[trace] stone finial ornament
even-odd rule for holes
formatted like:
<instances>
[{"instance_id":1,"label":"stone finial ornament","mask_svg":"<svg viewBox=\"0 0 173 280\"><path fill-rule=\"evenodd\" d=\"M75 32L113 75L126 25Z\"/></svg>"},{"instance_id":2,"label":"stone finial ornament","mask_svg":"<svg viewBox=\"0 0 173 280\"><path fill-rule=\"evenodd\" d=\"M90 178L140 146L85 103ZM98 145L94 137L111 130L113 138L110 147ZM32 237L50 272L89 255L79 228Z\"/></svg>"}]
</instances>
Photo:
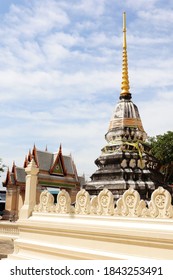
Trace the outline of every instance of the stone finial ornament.
<instances>
[{"instance_id":1,"label":"stone finial ornament","mask_svg":"<svg viewBox=\"0 0 173 280\"><path fill-rule=\"evenodd\" d=\"M117 208L115 209L115 213L116 215L125 216L145 216L147 212L146 204L145 204L144 200L140 200L140 196L138 192L131 187L130 187L117 202Z\"/></svg>"},{"instance_id":2,"label":"stone finial ornament","mask_svg":"<svg viewBox=\"0 0 173 280\"><path fill-rule=\"evenodd\" d=\"M105 188L99 193L98 198L98 207L97 214L102 215L114 215L114 203L113 194L107 189Z\"/></svg>"},{"instance_id":3,"label":"stone finial ornament","mask_svg":"<svg viewBox=\"0 0 173 280\"><path fill-rule=\"evenodd\" d=\"M25 170L28 175L32 174L30 175L37 175L39 170L37 165L33 157L32 157L31 161L30 161L25 169Z\"/></svg>"},{"instance_id":4,"label":"stone finial ornament","mask_svg":"<svg viewBox=\"0 0 173 280\"><path fill-rule=\"evenodd\" d=\"M171 196L169 192L162 187L157 188L152 194L150 203L149 204L149 216L155 218L172 218L173 216L173 207L171 204Z\"/></svg>"},{"instance_id":5,"label":"stone finial ornament","mask_svg":"<svg viewBox=\"0 0 173 280\"><path fill-rule=\"evenodd\" d=\"M65 214L73 212L73 209L71 205L71 199L69 194L66 190L62 189L64 190L61 190L57 196L57 203L55 208L55 212L62 214Z\"/></svg>"},{"instance_id":6,"label":"stone finial ornament","mask_svg":"<svg viewBox=\"0 0 173 280\"><path fill-rule=\"evenodd\" d=\"M75 213L78 214L90 214L90 198L89 193L85 190L84 189L80 190L77 194L76 198Z\"/></svg>"},{"instance_id":7,"label":"stone finial ornament","mask_svg":"<svg viewBox=\"0 0 173 280\"><path fill-rule=\"evenodd\" d=\"M39 212L54 212L54 198L52 194L46 190L45 190L41 193L40 198L40 203L34 207L34 211Z\"/></svg>"}]
</instances>

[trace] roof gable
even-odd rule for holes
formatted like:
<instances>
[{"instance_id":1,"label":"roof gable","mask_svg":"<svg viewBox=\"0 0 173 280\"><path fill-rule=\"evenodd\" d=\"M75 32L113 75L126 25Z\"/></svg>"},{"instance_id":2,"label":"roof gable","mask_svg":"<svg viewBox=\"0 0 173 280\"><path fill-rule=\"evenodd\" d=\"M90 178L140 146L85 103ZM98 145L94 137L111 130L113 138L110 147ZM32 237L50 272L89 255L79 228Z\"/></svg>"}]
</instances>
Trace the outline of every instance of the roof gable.
<instances>
[{"instance_id":1,"label":"roof gable","mask_svg":"<svg viewBox=\"0 0 173 280\"><path fill-rule=\"evenodd\" d=\"M50 169L50 174L62 176L66 176L67 173L66 170L63 157L62 153L62 149L60 144L60 146L59 151L51 168Z\"/></svg>"},{"instance_id":2,"label":"roof gable","mask_svg":"<svg viewBox=\"0 0 173 280\"><path fill-rule=\"evenodd\" d=\"M10 168L8 168L5 181L3 183L4 187L5 186L12 183L11 178L11 173L9 169Z\"/></svg>"}]
</instances>

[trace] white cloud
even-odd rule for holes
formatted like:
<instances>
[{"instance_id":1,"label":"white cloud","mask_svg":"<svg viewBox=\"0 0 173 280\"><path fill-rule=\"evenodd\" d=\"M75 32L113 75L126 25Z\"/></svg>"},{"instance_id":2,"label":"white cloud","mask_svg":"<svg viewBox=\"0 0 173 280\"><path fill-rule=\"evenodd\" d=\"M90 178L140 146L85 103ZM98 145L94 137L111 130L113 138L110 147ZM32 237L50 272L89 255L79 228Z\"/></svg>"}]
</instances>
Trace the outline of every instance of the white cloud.
<instances>
[{"instance_id":1,"label":"white cloud","mask_svg":"<svg viewBox=\"0 0 173 280\"><path fill-rule=\"evenodd\" d=\"M39 0L37 1L32 1L31 5L27 7L22 5L20 6L14 5L16 4L11 5L10 11L5 17L4 21L7 26L4 31L9 31L9 35L18 36L26 38L31 38L37 36L37 34L45 34L53 28L58 27L62 27L70 23L70 21L65 11L60 8L57 1L51 0L45 0L43 1Z\"/></svg>"},{"instance_id":2,"label":"white cloud","mask_svg":"<svg viewBox=\"0 0 173 280\"><path fill-rule=\"evenodd\" d=\"M147 38L146 35L142 36L142 37L138 35L139 36L136 36L132 34L128 34L128 45L131 47L136 46L140 46L140 47L144 46L146 47L148 45L153 47L153 48L158 45L163 44L167 44L172 42L172 40L169 35L161 37L155 36L154 38L153 34L149 34L149 35Z\"/></svg>"},{"instance_id":3,"label":"white cloud","mask_svg":"<svg viewBox=\"0 0 173 280\"><path fill-rule=\"evenodd\" d=\"M142 10L153 9L154 6L155 8L156 3L157 5L158 0L149 0L151 1L141 0L136 1L130 0L124 0L126 1L122 1L124 2L124 6L125 6L132 9L137 11Z\"/></svg>"},{"instance_id":4,"label":"white cloud","mask_svg":"<svg viewBox=\"0 0 173 280\"><path fill-rule=\"evenodd\" d=\"M91 16L97 17L102 15L104 12L106 0L86 0L88 1L83 0L78 4L73 6L74 9L78 10L79 13L82 12L86 15L87 14Z\"/></svg>"},{"instance_id":5,"label":"white cloud","mask_svg":"<svg viewBox=\"0 0 173 280\"><path fill-rule=\"evenodd\" d=\"M149 136L153 136L161 134L168 131L168 130L172 130L173 127L172 124L173 115L172 104L169 100L157 99L156 97L156 99L148 101L149 102L143 102L140 106L141 117L142 117L144 128Z\"/></svg>"},{"instance_id":6,"label":"white cloud","mask_svg":"<svg viewBox=\"0 0 173 280\"><path fill-rule=\"evenodd\" d=\"M138 14L140 18L146 21L149 21L150 25L152 22L152 26L154 24L158 26L158 25L164 27L162 26L167 26L173 23L173 14L171 9L161 8L163 9L157 8L155 8L148 11L139 11Z\"/></svg>"},{"instance_id":7,"label":"white cloud","mask_svg":"<svg viewBox=\"0 0 173 280\"><path fill-rule=\"evenodd\" d=\"M160 88L168 86L173 86L172 73L170 72L164 71L164 68L157 68L157 64L156 67L150 68L142 68L137 67L133 70L131 70L130 74L131 78L134 82L132 83L135 83L135 87L140 89L145 88L145 89L148 88L152 89L155 88Z\"/></svg>"},{"instance_id":8,"label":"white cloud","mask_svg":"<svg viewBox=\"0 0 173 280\"><path fill-rule=\"evenodd\" d=\"M24 73L12 71L5 71L0 73L0 81L2 92L1 90L0 99L2 101L17 100L21 99L26 100L37 100L44 97L45 100L52 99L61 99L65 97L71 98L73 97L81 99L87 99L97 91L102 90L110 90L114 89L115 84L115 73L111 71L102 72L102 71L80 72L69 74L61 73L63 72L53 71L49 73L38 71L28 72Z\"/></svg>"}]
</instances>

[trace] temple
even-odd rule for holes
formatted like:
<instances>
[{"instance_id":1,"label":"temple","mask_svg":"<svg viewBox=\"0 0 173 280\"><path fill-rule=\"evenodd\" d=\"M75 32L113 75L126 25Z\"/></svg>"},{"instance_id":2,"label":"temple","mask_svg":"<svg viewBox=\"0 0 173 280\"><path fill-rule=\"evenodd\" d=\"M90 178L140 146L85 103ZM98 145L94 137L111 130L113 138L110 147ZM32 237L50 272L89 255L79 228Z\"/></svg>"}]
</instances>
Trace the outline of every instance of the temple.
<instances>
[{"instance_id":1,"label":"temple","mask_svg":"<svg viewBox=\"0 0 173 280\"><path fill-rule=\"evenodd\" d=\"M114 195L115 200L119 198L129 187L132 187L140 193L142 199L149 199L153 190L154 190L161 184L163 185L162 175L158 171L158 163L156 159L151 156L149 146L147 143L147 135L143 127L139 112L137 106L132 101L132 97L130 91L130 87L128 73L127 43L126 40L126 14L123 12L123 42L122 65L122 79L120 96L110 121L108 131L105 136L107 142L106 146L102 148L100 157L95 160L95 163L99 169L91 176L91 181L87 182L85 189L92 195L97 195L104 188L108 188Z\"/></svg>"},{"instance_id":2,"label":"temple","mask_svg":"<svg viewBox=\"0 0 173 280\"><path fill-rule=\"evenodd\" d=\"M16 220L18 219L20 210L24 203L25 191L25 184L26 174L25 169L33 158L39 170L37 185L36 197L36 201L39 202L40 193L45 189L50 191L56 200L58 192L62 189L65 189L69 194L71 198L72 204L74 201L77 193L84 182L84 178L79 176L78 176L76 167L72 158L71 155L63 155L61 144L58 153L51 153L46 150L44 151L37 150L36 146L34 145L32 152L30 150L24 161L23 167L17 167L13 162L12 171L8 170L5 181L3 182L3 186L6 187L6 200L5 209L3 215L3 219Z\"/></svg>"},{"instance_id":3,"label":"temple","mask_svg":"<svg viewBox=\"0 0 173 280\"><path fill-rule=\"evenodd\" d=\"M97 195L105 188L109 189L113 194L116 201L122 194L131 187L139 192L141 199L149 200L153 191L159 186L164 185L161 173L159 173L159 163L150 153L150 149L147 143L147 135L143 127L139 112L137 106L133 103L130 91L130 86L128 74L127 41L126 43L126 15L124 12L123 17L123 42L122 65L122 77L121 90L118 102L111 118L108 130L105 136L107 143L101 150L101 155L95 161L98 168L95 173L93 173L89 182L85 183L83 177L79 177L77 173L76 168L71 156L66 156L62 154L62 147L60 146L58 153L51 153L47 151L40 151L36 149L35 144L32 150L25 159L23 167L17 167L14 162L11 172L9 169L3 186L7 188L6 197L6 204L3 219L18 219L19 212L24 203L25 187L25 182L26 176L25 169L33 158L39 170L37 187L36 202L38 203L40 193L47 188L53 194L56 200L59 190L64 189L69 193L72 203L75 203L75 196L82 186L92 196Z\"/></svg>"}]
</instances>

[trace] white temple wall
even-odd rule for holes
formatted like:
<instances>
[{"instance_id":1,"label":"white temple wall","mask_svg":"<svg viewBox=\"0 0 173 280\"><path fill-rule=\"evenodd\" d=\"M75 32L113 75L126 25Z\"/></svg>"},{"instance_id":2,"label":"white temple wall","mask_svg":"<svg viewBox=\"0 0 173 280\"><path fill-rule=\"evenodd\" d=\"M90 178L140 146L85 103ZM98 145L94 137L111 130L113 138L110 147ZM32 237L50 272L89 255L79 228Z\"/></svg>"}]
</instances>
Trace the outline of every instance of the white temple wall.
<instances>
[{"instance_id":1,"label":"white temple wall","mask_svg":"<svg viewBox=\"0 0 173 280\"><path fill-rule=\"evenodd\" d=\"M18 221L18 226L20 230L19 238L15 240L15 250L13 254L8 257L11 259L144 259L173 259L173 220L140 218L113 217L101 216L89 216L81 215L72 217L68 214L57 214L35 213L26 221Z\"/></svg>"},{"instance_id":2,"label":"white temple wall","mask_svg":"<svg viewBox=\"0 0 173 280\"><path fill-rule=\"evenodd\" d=\"M37 181L35 177L32 181L32 174L36 177L37 170L33 162L27 169L29 176L26 181L28 190L26 194L24 206L21 210L19 219L15 224L16 229L19 233L14 242L14 253L7 257L12 260L17 259L81 259L85 260L118 259L173 259L173 207L171 203L171 196L168 191L160 187L153 192L149 205L146 205L145 201L141 200L138 192L131 188L124 193L115 206L112 193L106 189L102 190L99 195L91 199L88 193L83 189L77 193L75 207L71 207L71 199L69 195L65 190L61 190L57 198L57 204L54 203L54 197L47 191L43 191L40 196L39 204L33 205L32 192L37 190L33 185Z\"/></svg>"}]
</instances>

